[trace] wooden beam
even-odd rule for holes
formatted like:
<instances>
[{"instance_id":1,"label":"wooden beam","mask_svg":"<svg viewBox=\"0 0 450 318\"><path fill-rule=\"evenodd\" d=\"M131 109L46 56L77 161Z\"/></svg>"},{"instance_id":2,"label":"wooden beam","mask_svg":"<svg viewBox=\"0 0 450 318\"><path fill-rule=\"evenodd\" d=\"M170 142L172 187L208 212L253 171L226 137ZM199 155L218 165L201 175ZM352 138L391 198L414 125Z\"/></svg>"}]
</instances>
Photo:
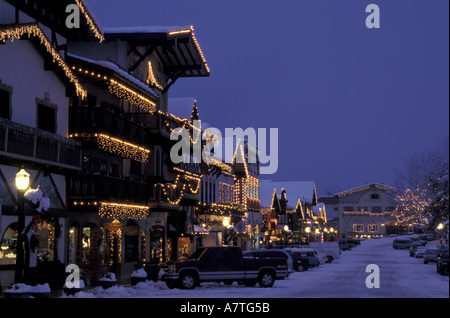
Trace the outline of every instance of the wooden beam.
<instances>
[{"instance_id":1,"label":"wooden beam","mask_svg":"<svg viewBox=\"0 0 450 318\"><path fill-rule=\"evenodd\" d=\"M151 45L143 55L138 54L140 55L140 57L128 70L129 72L133 72L145 59L153 53L157 46L155 45Z\"/></svg>"}]
</instances>

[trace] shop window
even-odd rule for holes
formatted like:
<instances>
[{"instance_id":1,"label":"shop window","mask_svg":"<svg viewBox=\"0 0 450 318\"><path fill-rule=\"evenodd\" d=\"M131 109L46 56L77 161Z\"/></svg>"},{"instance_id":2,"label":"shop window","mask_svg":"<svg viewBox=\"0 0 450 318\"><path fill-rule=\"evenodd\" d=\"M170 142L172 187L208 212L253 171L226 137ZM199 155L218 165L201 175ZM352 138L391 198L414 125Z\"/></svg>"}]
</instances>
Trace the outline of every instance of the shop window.
<instances>
[{"instance_id":1,"label":"shop window","mask_svg":"<svg viewBox=\"0 0 450 318\"><path fill-rule=\"evenodd\" d=\"M82 232L82 237L81 241L82 247L82 264L87 265L89 264L91 259L90 256L91 242L92 238L91 227L83 227Z\"/></svg>"},{"instance_id":2,"label":"shop window","mask_svg":"<svg viewBox=\"0 0 450 318\"><path fill-rule=\"evenodd\" d=\"M139 227L135 224L134 223L136 222L129 221L124 231L125 233L125 262L135 262L139 261Z\"/></svg>"},{"instance_id":3,"label":"shop window","mask_svg":"<svg viewBox=\"0 0 450 318\"><path fill-rule=\"evenodd\" d=\"M68 251L68 264L78 264L78 251L79 227L76 225L69 227Z\"/></svg>"},{"instance_id":4,"label":"shop window","mask_svg":"<svg viewBox=\"0 0 450 318\"><path fill-rule=\"evenodd\" d=\"M0 265L14 265L16 262L17 248L18 224L17 222L11 224L5 231L0 244Z\"/></svg>"},{"instance_id":5,"label":"shop window","mask_svg":"<svg viewBox=\"0 0 450 318\"><path fill-rule=\"evenodd\" d=\"M37 247L37 262L40 263L46 262L54 260L55 238L55 227L53 222L43 220L38 227L38 231L37 235L39 240L39 243Z\"/></svg>"}]
</instances>

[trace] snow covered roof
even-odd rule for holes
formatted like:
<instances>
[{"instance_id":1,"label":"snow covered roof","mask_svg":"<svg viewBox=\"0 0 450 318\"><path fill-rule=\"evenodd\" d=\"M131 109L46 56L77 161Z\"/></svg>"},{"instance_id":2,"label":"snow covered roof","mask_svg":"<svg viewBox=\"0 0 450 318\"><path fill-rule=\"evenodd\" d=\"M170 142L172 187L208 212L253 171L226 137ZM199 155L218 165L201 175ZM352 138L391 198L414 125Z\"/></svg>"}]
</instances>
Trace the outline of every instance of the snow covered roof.
<instances>
[{"instance_id":1,"label":"snow covered roof","mask_svg":"<svg viewBox=\"0 0 450 318\"><path fill-rule=\"evenodd\" d=\"M122 78L138 87L143 91L159 99L159 96L146 84L132 75L125 71L115 64L111 62L107 61L96 61L88 58L75 55L71 53L67 53L68 57L85 62L91 64L102 67L114 72Z\"/></svg>"},{"instance_id":2,"label":"snow covered roof","mask_svg":"<svg viewBox=\"0 0 450 318\"><path fill-rule=\"evenodd\" d=\"M101 25L90 8L86 0L51 0L29 1L5 0L30 17L30 22L34 22L40 25L42 24L59 33L65 37L71 39L90 38L94 37L101 42L104 40L103 29ZM76 27L68 27L66 23L66 19L75 12L69 7L74 5L79 8L79 25Z\"/></svg>"},{"instance_id":3,"label":"snow covered roof","mask_svg":"<svg viewBox=\"0 0 450 318\"><path fill-rule=\"evenodd\" d=\"M200 77L209 76L210 71L202 51L194 34L194 30L193 26L134 26L130 27L112 27L104 29L106 38L112 40L117 39L127 41L134 47L141 47L156 53L159 57L164 67L164 71L170 78L187 77Z\"/></svg>"},{"instance_id":4,"label":"snow covered roof","mask_svg":"<svg viewBox=\"0 0 450 318\"><path fill-rule=\"evenodd\" d=\"M370 187L377 188L383 190L395 190L396 188L381 183L373 182L371 183L370 183L353 188L340 192L334 194L334 196L338 196L339 197L343 196L357 192L366 190L370 188Z\"/></svg>"},{"instance_id":5,"label":"snow covered roof","mask_svg":"<svg viewBox=\"0 0 450 318\"><path fill-rule=\"evenodd\" d=\"M112 27L104 28L105 35L106 34L149 34L162 33L166 34L171 32L175 32L185 30L190 30L192 26L188 25L186 26L138 26L116 27Z\"/></svg>"}]
</instances>

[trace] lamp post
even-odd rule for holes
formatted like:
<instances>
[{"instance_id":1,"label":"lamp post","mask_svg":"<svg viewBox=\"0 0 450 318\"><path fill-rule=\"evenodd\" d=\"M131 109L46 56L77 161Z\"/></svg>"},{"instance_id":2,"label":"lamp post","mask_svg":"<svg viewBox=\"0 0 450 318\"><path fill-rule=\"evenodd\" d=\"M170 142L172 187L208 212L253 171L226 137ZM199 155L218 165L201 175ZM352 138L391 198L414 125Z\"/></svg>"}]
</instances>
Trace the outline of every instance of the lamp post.
<instances>
[{"instance_id":1,"label":"lamp post","mask_svg":"<svg viewBox=\"0 0 450 318\"><path fill-rule=\"evenodd\" d=\"M285 236L285 245L288 245L288 233L289 229L288 225L284 225L284 228L283 228Z\"/></svg>"},{"instance_id":2,"label":"lamp post","mask_svg":"<svg viewBox=\"0 0 450 318\"><path fill-rule=\"evenodd\" d=\"M311 229L310 227L306 227L305 230L305 231L307 234L307 243L309 244L310 239L310 235Z\"/></svg>"},{"instance_id":3,"label":"lamp post","mask_svg":"<svg viewBox=\"0 0 450 318\"><path fill-rule=\"evenodd\" d=\"M229 218L228 217L224 217L222 223L225 228L224 235L225 233L224 242L225 244L223 245L228 245L227 239L228 233L228 226L230 225L229 220Z\"/></svg>"},{"instance_id":4,"label":"lamp post","mask_svg":"<svg viewBox=\"0 0 450 318\"><path fill-rule=\"evenodd\" d=\"M24 192L28 189L30 176L23 168L15 176L15 181L18 192L18 207L17 211L18 215L18 227L17 250L16 259L15 278L14 282L17 284L22 282L22 273L24 265L24 250L23 246L24 242L23 232L25 227L24 200Z\"/></svg>"},{"instance_id":5,"label":"lamp post","mask_svg":"<svg viewBox=\"0 0 450 318\"><path fill-rule=\"evenodd\" d=\"M442 231L444 227L443 224L444 223L440 223L437 227L439 239L439 240L441 247L443 242L442 237Z\"/></svg>"}]
</instances>

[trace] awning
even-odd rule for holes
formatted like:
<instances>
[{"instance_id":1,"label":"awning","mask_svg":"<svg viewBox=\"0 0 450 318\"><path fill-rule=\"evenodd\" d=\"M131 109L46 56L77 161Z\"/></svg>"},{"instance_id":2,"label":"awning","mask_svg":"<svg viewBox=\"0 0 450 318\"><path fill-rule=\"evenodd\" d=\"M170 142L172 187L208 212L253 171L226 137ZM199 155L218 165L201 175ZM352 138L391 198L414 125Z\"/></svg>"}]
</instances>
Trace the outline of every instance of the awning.
<instances>
[{"instance_id":1,"label":"awning","mask_svg":"<svg viewBox=\"0 0 450 318\"><path fill-rule=\"evenodd\" d=\"M204 228L198 225L195 225L194 223L193 227L194 233L200 234L204 234L206 235L210 233Z\"/></svg>"}]
</instances>

